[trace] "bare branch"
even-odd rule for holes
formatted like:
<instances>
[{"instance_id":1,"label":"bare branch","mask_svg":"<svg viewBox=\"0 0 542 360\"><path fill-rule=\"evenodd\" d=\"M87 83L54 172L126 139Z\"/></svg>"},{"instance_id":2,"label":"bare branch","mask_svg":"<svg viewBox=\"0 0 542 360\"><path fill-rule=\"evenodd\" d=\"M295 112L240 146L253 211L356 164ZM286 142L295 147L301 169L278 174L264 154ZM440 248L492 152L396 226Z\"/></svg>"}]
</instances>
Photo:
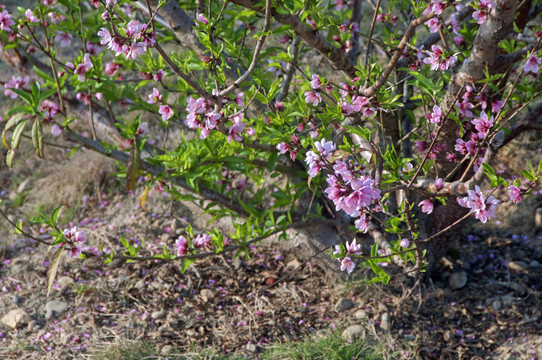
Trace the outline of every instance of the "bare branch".
<instances>
[{"instance_id":1,"label":"bare branch","mask_svg":"<svg viewBox=\"0 0 542 360\"><path fill-rule=\"evenodd\" d=\"M342 50L335 47L322 35L316 30L304 23L298 16L289 14L281 14L277 12L275 8L271 8L271 12L276 21L282 24L291 25L293 30L310 46L315 49L328 59L333 67L338 70L342 71L351 78L356 77L356 71L355 64L353 64ZM251 0L232 0L232 3L251 9L260 13L264 13L265 9L257 5L258 2Z\"/></svg>"}]
</instances>

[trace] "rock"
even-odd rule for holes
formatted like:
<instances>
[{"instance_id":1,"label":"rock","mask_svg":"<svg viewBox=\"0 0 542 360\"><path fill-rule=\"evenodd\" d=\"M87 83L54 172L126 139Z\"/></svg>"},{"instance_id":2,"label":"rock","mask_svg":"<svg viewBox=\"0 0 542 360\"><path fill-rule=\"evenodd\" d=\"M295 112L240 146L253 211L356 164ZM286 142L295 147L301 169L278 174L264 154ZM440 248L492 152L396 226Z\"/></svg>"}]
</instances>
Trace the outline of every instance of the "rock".
<instances>
[{"instance_id":1,"label":"rock","mask_svg":"<svg viewBox=\"0 0 542 360\"><path fill-rule=\"evenodd\" d=\"M533 260L529 263L528 268L531 269L535 269L540 267L540 263L536 260Z\"/></svg>"},{"instance_id":2,"label":"rock","mask_svg":"<svg viewBox=\"0 0 542 360\"><path fill-rule=\"evenodd\" d=\"M65 302L56 300L52 300L52 301L47 302L45 306L46 313L45 317L47 318L45 319L49 319L54 315L58 315L62 313L67 310L68 306L69 305Z\"/></svg>"},{"instance_id":3,"label":"rock","mask_svg":"<svg viewBox=\"0 0 542 360\"><path fill-rule=\"evenodd\" d=\"M492 301L491 305L494 310L497 311L501 310L502 308L502 304L500 300L496 299L497 300Z\"/></svg>"},{"instance_id":4,"label":"rock","mask_svg":"<svg viewBox=\"0 0 542 360\"><path fill-rule=\"evenodd\" d=\"M414 341L416 340L416 336L408 334L404 335L405 340L410 341Z\"/></svg>"},{"instance_id":5,"label":"rock","mask_svg":"<svg viewBox=\"0 0 542 360\"><path fill-rule=\"evenodd\" d=\"M239 270L242 264L242 262L240 258L235 258L234 260L233 258L232 264L235 270Z\"/></svg>"},{"instance_id":6,"label":"rock","mask_svg":"<svg viewBox=\"0 0 542 360\"><path fill-rule=\"evenodd\" d=\"M354 341L362 337L364 338L365 336L365 329L363 326L359 325L351 325L342 332L342 336L345 340L350 341Z\"/></svg>"},{"instance_id":7,"label":"rock","mask_svg":"<svg viewBox=\"0 0 542 360\"><path fill-rule=\"evenodd\" d=\"M167 314L167 311L163 311L163 310L161 311L156 311L151 313L151 318L155 320L164 318Z\"/></svg>"},{"instance_id":8,"label":"rock","mask_svg":"<svg viewBox=\"0 0 542 360\"><path fill-rule=\"evenodd\" d=\"M448 282L451 289L456 290L461 288L465 286L467 282L467 276L466 272L458 272L456 273L452 273L449 278Z\"/></svg>"},{"instance_id":9,"label":"rock","mask_svg":"<svg viewBox=\"0 0 542 360\"><path fill-rule=\"evenodd\" d=\"M291 259L286 265L291 270L296 269L301 266L301 262L296 258Z\"/></svg>"},{"instance_id":10,"label":"rock","mask_svg":"<svg viewBox=\"0 0 542 360\"><path fill-rule=\"evenodd\" d=\"M206 303L215 296L212 290L208 289L202 289L200 292L200 296L202 301L205 303Z\"/></svg>"},{"instance_id":11,"label":"rock","mask_svg":"<svg viewBox=\"0 0 542 360\"><path fill-rule=\"evenodd\" d=\"M390 328L390 316L388 312L382 314L381 319L380 328L383 330L388 331Z\"/></svg>"},{"instance_id":12,"label":"rock","mask_svg":"<svg viewBox=\"0 0 542 360\"><path fill-rule=\"evenodd\" d=\"M171 345L164 345L161 350L161 354L166 355L172 354L174 351L175 350L173 346Z\"/></svg>"},{"instance_id":13,"label":"rock","mask_svg":"<svg viewBox=\"0 0 542 360\"><path fill-rule=\"evenodd\" d=\"M166 243L173 237L170 233L164 232L163 234L162 232L161 238L161 242Z\"/></svg>"},{"instance_id":14,"label":"rock","mask_svg":"<svg viewBox=\"0 0 542 360\"><path fill-rule=\"evenodd\" d=\"M146 283L145 283L144 279L140 279L134 286L134 288L141 290L142 289L146 287Z\"/></svg>"},{"instance_id":15,"label":"rock","mask_svg":"<svg viewBox=\"0 0 542 360\"><path fill-rule=\"evenodd\" d=\"M346 311L347 310L353 307L354 305L353 301L347 298L342 298L336 303L334 307L335 311L340 312Z\"/></svg>"},{"instance_id":16,"label":"rock","mask_svg":"<svg viewBox=\"0 0 542 360\"><path fill-rule=\"evenodd\" d=\"M526 262L522 261L509 261L508 264L509 269L513 271L521 272L526 270L528 268L528 264Z\"/></svg>"},{"instance_id":17,"label":"rock","mask_svg":"<svg viewBox=\"0 0 542 360\"><path fill-rule=\"evenodd\" d=\"M180 230L182 227L182 222L175 218L173 218L171 222L170 227L175 234L179 228Z\"/></svg>"},{"instance_id":18,"label":"rock","mask_svg":"<svg viewBox=\"0 0 542 360\"><path fill-rule=\"evenodd\" d=\"M26 312L22 309L14 309L9 312L5 315L3 316L1 320L3 324L13 329L15 329L21 325L23 325L29 322L30 318Z\"/></svg>"},{"instance_id":19,"label":"rock","mask_svg":"<svg viewBox=\"0 0 542 360\"><path fill-rule=\"evenodd\" d=\"M368 315L366 311L364 310L359 310L355 312L354 317L357 319L364 319L368 317Z\"/></svg>"},{"instance_id":20,"label":"rock","mask_svg":"<svg viewBox=\"0 0 542 360\"><path fill-rule=\"evenodd\" d=\"M256 345L252 343L248 343L246 346L247 351L255 353L257 350L257 349Z\"/></svg>"},{"instance_id":21,"label":"rock","mask_svg":"<svg viewBox=\"0 0 542 360\"><path fill-rule=\"evenodd\" d=\"M535 209L535 216L534 218L535 228L540 229L542 229L542 207Z\"/></svg>"}]
</instances>

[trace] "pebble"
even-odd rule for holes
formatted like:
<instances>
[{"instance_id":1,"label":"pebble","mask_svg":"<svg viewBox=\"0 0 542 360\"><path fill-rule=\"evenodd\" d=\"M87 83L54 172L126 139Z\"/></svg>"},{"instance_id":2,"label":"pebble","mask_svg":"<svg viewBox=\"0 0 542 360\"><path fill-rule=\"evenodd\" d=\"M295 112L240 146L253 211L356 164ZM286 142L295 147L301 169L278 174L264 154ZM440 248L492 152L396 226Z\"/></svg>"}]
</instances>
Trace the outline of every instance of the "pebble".
<instances>
[{"instance_id":1,"label":"pebble","mask_svg":"<svg viewBox=\"0 0 542 360\"><path fill-rule=\"evenodd\" d=\"M416 340L416 336L409 334L405 335L404 336L405 340L410 341L414 341Z\"/></svg>"},{"instance_id":2,"label":"pebble","mask_svg":"<svg viewBox=\"0 0 542 360\"><path fill-rule=\"evenodd\" d=\"M144 279L140 279L139 281L135 283L134 288L139 289L144 289L142 288L146 287L146 281L145 283Z\"/></svg>"},{"instance_id":3,"label":"pebble","mask_svg":"<svg viewBox=\"0 0 542 360\"><path fill-rule=\"evenodd\" d=\"M535 212L534 222L535 224L535 228L540 229L542 229L542 207L538 208L537 208Z\"/></svg>"},{"instance_id":4,"label":"pebble","mask_svg":"<svg viewBox=\"0 0 542 360\"><path fill-rule=\"evenodd\" d=\"M456 290L461 288L465 286L467 282L467 276L466 272L457 272L451 274L448 281L450 289Z\"/></svg>"},{"instance_id":5,"label":"pebble","mask_svg":"<svg viewBox=\"0 0 542 360\"><path fill-rule=\"evenodd\" d=\"M206 289L202 289L200 292L200 296L202 301L205 303L206 303L211 299L213 298L214 294L212 290Z\"/></svg>"},{"instance_id":6,"label":"pebble","mask_svg":"<svg viewBox=\"0 0 542 360\"><path fill-rule=\"evenodd\" d=\"M251 343L247 344L246 347L247 351L252 352L253 352L253 353L257 351L257 348L255 344Z\"/></svg>"},{"instance_id":7,"label":"pebble","mask_svg":"<svg viewBox=\"0 0 542 360\"><path fill-rule=\"evenodd\" d=\"M14 309L7 313L7 314L3 316L1 320L3 324L13 329L15 329L20 325L26 324L30 319L29 318L28 314L22 309Z\"/></svg>"},{"instance_id":8,"label":"pebble","mask_svg":"<svg viewBox=\"0 0 542 360\"><path fill-rule=\"evenodd\" d=\"M182 228L182 222L175 218L173 218L171 222L170 227L175 234L177 230Z\"/></svg>"},{"instance_id":9,"label":"pebble","mask_svg":"<svg viewBox=\"0 0 542 360\"><path fill-rule=\"evenodd\" d=\"M285 265L291 270L296 269L301 266L301 262L295 258L291 260Z\"/></svg>"},{"instance_id":10,"label":"pebble","mask_svg":"<svg viewBox=\"0 0 542 360\"><path fill-rule=\"evenodd\" d=\"M390 316L388 312L382 314L381 319L380 328L386 331L388 331L390 328Z\"/></svg>"},{"instance_id":11,"label":"pebble","mask_svg":"<svg viewBox=\"0 0 542 360\"><path fill-rule=\"evenodd\" d=\"M155 320L164 318L167 314L167 311L163 311L163 310L161 311L156 311L151 314L151 318Z\"/></svg>"},{"instance_id":12,"label":"pebble","mask_svg":"<svg viewBox=\"0 0 542 360\"><path fill-rule=\"evenodd\" d=\"M172 354L174 351L175 350L173 346L171 345L164 345L161 350L161 354L166 355Z\"/></svg>"},{"instance_id":13,"label":"pebble","mask_svg":"<svg viewBox=\"0 0 542 360\"><path fill-rule=\"evenodd\" d=\"M50 319L53 315L57 315L62 313L67 310L68 306L69 305L65 302L56 300L52 300L52 301L47 302L45 306L46 313L45 317L47 318L45 319Z\"/></svg>"},{"instance_id":14,"label":"pebble","mask_svg":"<svg viewBox=\"0 0 542 360\"><path fill-rule=\"evenodd\" d=\"M531 269L535 269L540 267L540 263L536 260L533 260L529 263L528 268Z\"/></svg>"},{"instance_id":15,"label":"pebble","mask_svg":"<svg viewBox=\"0 0 542 360\"><path fill-rule=\"evenodd\" d=\"M357 319L364 319L368 317L368 315L366 311L364 310L359 310L355 312L354 317Z\"/></svg>"},{"instance_id":16,"label":"pebble","mask_svg":"<svg viewBox=\"0 0 542 360\"><path fill-rule=\"evenodd\" d=\"M347 310L353 307L354 305L353 301L347 298L342 298L336 303L334 307L335 311L340 312L346 311Z\"/></svg>"},{"instance_id":17,"label":"pebble","mask_svg":"<svg viewBox=\"0 0 542 360\"><path fill-rule=\"evenodd\" d=\"M342 336L345 340L350 341L354 341L362 337L364 338L365 336L365 329L363 326L359 325L351 325L342 332Z\"/></svg>"},{"instance_id":18,"label":"pebble","mask_svg":"<svg viewBox=\"0 0 542 360\"><path fill-rule=\"evenodd\" d=\"M501 310L502 308L502 302L500 300L496 299L497 300L492 301L491 305L494 310L497 311Z\"/></svg>"},{"instance_id":19,"label":"pebble","mask_svg":"<svg viewBox=\"0 0 542 360\"><path fill-rule=\"evenodd\" d=\"M240 258L235 258L234 260L233 258L232 264L235 270L239 270L242 264L242 262Z\"/></svg>"},{"instance_id":20,"label":"pebble","mask_svg":"<svg viewBox=\"0 0 542 360\"><path fill-rule=\"evenodd\" d=\"M161 236L161 240L163 243L167 243L169 239L173 238L172 237L172 235L168 233L164 232Z\"/></svg>"},{"instance_id":21,"label":"pebble","mask_svg":"<svg viewBox=\"0 0 542 360\"><path fill-rule=\"evenodd\" d=\"M509 269L514 271L521 272L527 269L528 268L528 264L526 262L522 261L509 261L508 264Z\"/></svg>"}]
</instances>

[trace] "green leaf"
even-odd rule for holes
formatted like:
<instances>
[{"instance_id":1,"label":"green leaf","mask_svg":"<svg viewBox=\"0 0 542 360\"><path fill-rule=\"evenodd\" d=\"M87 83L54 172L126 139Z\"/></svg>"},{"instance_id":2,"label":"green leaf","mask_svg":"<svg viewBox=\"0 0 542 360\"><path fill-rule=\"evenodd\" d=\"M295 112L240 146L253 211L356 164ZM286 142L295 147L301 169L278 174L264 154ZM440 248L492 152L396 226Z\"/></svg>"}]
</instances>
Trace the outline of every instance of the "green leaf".
<instances>
[{"instance_id":1,"label":"green leaf","mask_svg":"<svg viewBox=\"0 0 542 360\"><path fill-rule=\"evenodd\" d=\"M267 165L267 169L271 172L275 169L277 163L278 157L279 152L271 152L269 156Z\"/></svg>"},{"instance_id":2,"label":"green leaf","mask_svg":"<svg viewBox=\"0 0 542 360\"><path fill-rule=\"evenodd\" d=\"M33 66L33 69L36 74L43 79L49 82L50 82L54 83L54 79L49 75L41 70L35 66Z\"/></svg>"},{"instance_id":3,"label":"green leaf","mask_svg":"<svg viewBox=\"0 0 542 360\"><path fill-rule=\"evenodd\" d=\"M41 90L40 88L40 84L36 81L35 81L32 86L32 95L33 105L37 105L39 101L39 95Z\"/></svg>"},{"instance_id":4,"label":"green leaf","mask_svg":"<svg viewBox=\"0 0 542 360\"><path fill-rule=\"evenodd\" d=\"M31 106L25 105L20 105L22 106L17 106L10 109L4 116L6 118L7 118L14 114L34 114L34 110ZM17 118L20 119L20 118L21 117Z\"/></svg>"},{"instance_id":5,"label":"green leaf","mask_svg":"<svg viewBox=\"0 0 542 360\"><path fill-rule=\"evenodd\" d=\"M10 149L7 154L6 157L6 163L9 168L12 168L13 166L13 161L15 153L13 149Z\"/></svg>"},{"instance_id":6,"label":"green leaf","mask_svg":"<svg viewBox=\"0 0 542 360\"><path fill-rule=\"evenodd\" d=\"M51 216L52 224L56 224L62 208L64 207L62 205L54 209Z\"/></svg>"},{"instance_id":7,"label":"green leaf","mask_svg":"<svg viewBox=\"0 0 542 360\"><path fill-rule=\"evenodd\" d=\"M65 245L61 245L54 253L48 268L47 273L47 290L46 297L48 298L49 295L52 288L53 283L55 279L58 268L60 261L61 256L63 252Z\"/></svg>"},{"instance_id":8,"label":"green leaf","mask_svg":"<svg viewBox=\"0 0 542 360\"><path fill-rule=\"evenodd\" d=\"M183 274L190 265L195 262L195 259L187 258L185 258L182 263L181 266L181 273Z\"/></svg>"},{"instance_id":9,"label":"green leaf","mask_svg":"<svg viewBox=\"0 0 542 360\"><path fill-rule=\"evenodd\" d=\"M39 158L43 158L43 134L42 125L40 119L36 118L32 127L32 138L36 153Z\"/></svg>"},{"instance_id":10,"label":"green leaf","mask_svg":"<svg viewBox=\"0 0 542 360\"><path fill-rule=\"evenodd\" d=\"M10 90L13 92L14 92L22 99L27 103L32 106L34 105L33 103L33 99L32 95L24 91L25 90L11 88Z\"/></svg>"},{"instance_id":11,"label":"green leaf","mask_svg":"<svg viewBox=\"0 0 542 360\"><path fill-rule=\"evenodd\" d=\"M13 132L11 142L11 149L15 151L18 147L20 143L21 137L24 130L24 128L28 120L26 119L17 124Z\"/></svg>"}]
</instances>

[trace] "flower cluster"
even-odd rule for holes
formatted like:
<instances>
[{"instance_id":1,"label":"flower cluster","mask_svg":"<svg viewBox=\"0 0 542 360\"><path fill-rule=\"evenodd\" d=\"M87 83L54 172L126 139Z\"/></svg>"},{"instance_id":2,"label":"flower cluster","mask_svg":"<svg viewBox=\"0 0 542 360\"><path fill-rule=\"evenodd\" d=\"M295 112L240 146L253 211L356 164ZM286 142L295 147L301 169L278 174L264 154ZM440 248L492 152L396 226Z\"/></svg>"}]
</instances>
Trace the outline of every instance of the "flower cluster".
<instances>
[{"instance_id":1,"label":"flower cluster","mask_svg":"<svg viewBox=\"0 0 542 360\"><path fill-rule=\"evenodd\" d=\"M499 204L499 200L496 199L491 195L486 198L482 193L479 186L475 185L475 190L468 190L468 196L458 199L457 201L460 206L469 208L471 212L475 213L475 217L484 223L489 219L494 216L497 208Z\"/></svg>"},{"instance_id":2,"label":"flower cluster","mask_svg":"<svg viewBox=\"0 0 542 360\"><path fill-rule=\"evenodd\" d=\"M9 31L10 31L10 26L14 25L15 23L11 18L11 16L7 10L2 10L4 11L0 12L0 30Z\"/></svg>"},{"instance_id":3,"label":"flower cluster","mask_svg":"<svg viewBox=\"0 0 542 360\"><path fill-rule=\"evenodd\" d=\"M138 56L144 54L148 47L153 47L156 42L156 34L151 31L147 31L147 25L143 24L136 20L131 20L126 27L121 29L126 35L125 37L115 31L112 33L106 28L102 28L97 34L101 39L100 44L105 45L114 52L116 57L123 53L127 59L134 59Z\"/></svg>"},{"instance_id":4,"label":"flower cluster","mask_svg":"<svg viewBox=\"0 0 542 360\"><path fill-rule=\"evenodd\" d=\"M486 21L488 16L490 12L494 7L494 2L491 0L479 0L478 6L477 7L477 11L474 12L472 16L477 22L480 26L481 25Z\"/></svg>"},{"instance_id":5,"label":"flower cluster","mask_svg":"<svg viewBox=\"0 0 542 360\"><path fill-rule=\"evenodd\" d=\"M455 65L457 61L457 57L456 54L448 56L445 56L442 49L439 45L432 45L431 49L432 51L428 53L429 56L423 59L423 62L430 65L431 70L435 71L440 69L444 71Z\"/></svg>"},{"instance_id":6,"label":"flower cluster","mask_svg":"<svg viewBox=\"0 0 542 360\"><path fill-rule=\"evenodd\" d=\"M369 219L367 215L367 211L372 202L380 199L380 190L375 187L374 180L365 174L365 167L350 165L342 161L336 161L333 167L334 174L329 174L327 180L328 186L324 191L333 202L337 211L343 210L352 217L360 217L355 223L356 228L363 232L367 232Z\"/></svg>"},{"instance_id":7,"label":"flower cluster","mask_svg":"<svg viewBox=\"0 0 542 360\"><path fill-rule=\"evenodd\" d=\"M70 256L75 257L79 256L82 250L82 248L76 245L86 241L86 236L85 231L78 231L76 226L64 229L63 234L67 241L71 245L70 252Z\"/></svg>"},{"instance_id":8,"label":"flower cluster","mask_svg":"<svg viewBox=\"0 0 542 360\"><path fill-rule=\"evenodd\" d=\"M314 144L318 152L318 154L312 151L307 152L305 161L309 167L308 172L311 177L315 177L320 171L324 166L324 161L329 159L336 148L333 142L322 139L319 143L317 140Z\"/></svg>"},{"instance_id":9,"label":"flower cluster","mask_svg":"<svg viewBox=\"0 0 542 360\"><path fill-rule=\"evenodd\" d=\"M159 110L159 114L161 115L162 121L166 121L170 119L173 115L174 114L172 109L169 105L165 104L160 104L163 102L163 98L162 96L156 88L153 88L153 93L149 95L148 94L148 98L147 103L152 104L159 103L160 105Z\"/></svg>"},{"instance_id":10,"label":"flower cluster","mask_svg":"<svg viewBox=\"0 0 542 360\"><path fill-rule=\"evenodd\" d=\"M343 258L340 257L336 259L341 262L341 272L346 270L349 274L355 269L355 264L351 258L352 255L358 256L362 254L361 247L361 245L356 244L356 239L353 239L351 244L347 241L345 246L346 250L346 256ZM337 255L342 253L340 245L336 245L333 254Z\"/></svg>"},{"instance_id":11,"label":"flower cluster","mask_svg":"<svg viewBox=\"0 0 542 360\"><path fill-rule=\"evenodd\" d=\"M16 99L17 98L17 94L9 89L21 89L28 84L28 83L30 79L27 75L24 78L20 76L16 77L17 76L12 76L12 79L4 84L4 88L5 90L3 95L8 96L12 99Z\"/></svg>"}]
</instances>

